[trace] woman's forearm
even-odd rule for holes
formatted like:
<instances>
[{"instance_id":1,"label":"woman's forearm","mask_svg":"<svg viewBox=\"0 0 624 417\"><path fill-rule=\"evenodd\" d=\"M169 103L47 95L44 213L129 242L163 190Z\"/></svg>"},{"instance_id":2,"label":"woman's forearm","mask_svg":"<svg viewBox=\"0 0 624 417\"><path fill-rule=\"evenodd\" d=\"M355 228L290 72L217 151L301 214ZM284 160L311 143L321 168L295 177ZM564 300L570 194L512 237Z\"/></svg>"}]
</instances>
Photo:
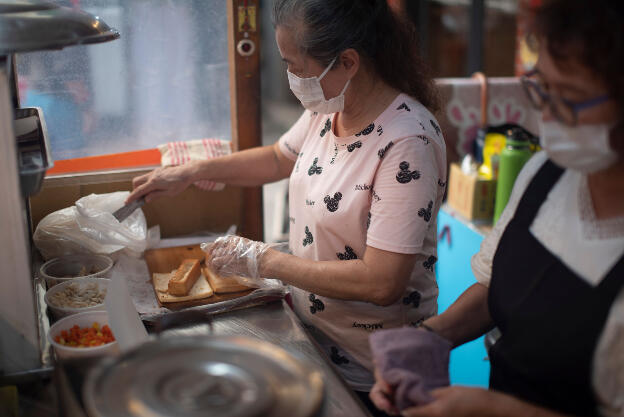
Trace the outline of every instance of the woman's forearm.
<instances>
[{"instance_id":1,"label":"woman's forearm","mask_svg":"<svg viewBox=\"0 0 624 417\"><path fill-rule=\"evenodd\" d=\"M315 261L298 257L273 250L267 251L262 260L260 275L277 278L286 283L319 295L338 299L364 301L380 305L389 305L395 302L403 293L414 264L413 256L390 253L374 249L368 248L362 259L327 261Z\"/></svg>"},{"instance_id":2,"label":"woman's forearm","mask_svg":"<svg viewBox=\"0 0 624 417\"><path fill-rule=\"evenodd\" d=\"M321 296L347 300L355 300L379 303L375 298L374 284L362 260L336 261L315 261L298 258L292 255L280 254L280 261L268 263L272 266L264 270L263 276L275 277L286 283Z\"/></svg>"},{"instance_id":3,"label":"woman's forearm","mask_svg":"<svg viewBox=\"0 0 624 417\"><path fill-rule=\"evenodd\" d=\"M194 163L192 177L194 181L206 179L231 185L246 186L256 186L275 181L288 177L294 163L280 155L276 145L271 145L244 150L225 156Z\"/></svg>"},{"instance_id":4,"label":"woman's forearm","mask_svg":"<svg viewBox=\"0 0 624 417\"><path fill-rule=\"evenodd\" d=\"M483 417L573 417L570 415L564 414L529 403L511 395L496 391L489 391L491 395L491 401L483 405Z\"/></svg>"},{"instance_id":5,"label":"woman's forearm","mask_svg":"<svg viewBox=\"0 0 624 417\"><path fill-rule=\"evenodd\" d=\"M443 313L426 320L425 323L443 337L452 342L453 346L457 346L479 337L484 333L493 327L493 322L489 312L487 301L488 293L488 288L482 284L476 283L470 287Z\"/></svg>"},{"instance_id":6,"label":"woman's forearm","mask_svg":"<svg viewBox=\"0 0 624 417\"><path fill-rule=\"evenodd\" d=\"M425 405L411 408L402 411L402 415L406 417L428 417L433 415L453 417L457 416L500 417L573 417L559 413L525 401L506 393L481 388L453 385L436 389L429 393L434 397L433 401Z\"/></svg>"}]
</instances>

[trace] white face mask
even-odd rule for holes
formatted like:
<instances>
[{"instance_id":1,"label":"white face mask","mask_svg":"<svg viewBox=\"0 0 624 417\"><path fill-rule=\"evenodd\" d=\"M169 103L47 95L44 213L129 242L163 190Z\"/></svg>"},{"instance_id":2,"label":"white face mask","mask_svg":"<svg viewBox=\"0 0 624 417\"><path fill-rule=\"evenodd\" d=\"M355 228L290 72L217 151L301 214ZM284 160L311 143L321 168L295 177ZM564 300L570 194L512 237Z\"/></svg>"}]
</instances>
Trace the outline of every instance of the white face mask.
<instances>
[{"instance_id":1,"label":"white face mask","mask_svg":"<svg viewBox=\"0 0 624 417\"><path fill-rule=\"evenodd\" d=\"M327 114L339 112L344 109L344 94L351 80L347 81L343 89L339 95L326 101L320 82L320 81L328 72L336 60L335 57L319 77L301 78L287 70L287 72L290 88L302 104L304 108L313 112L317 112L323 114Z\"/></svg>"},{"instance_id":2,"label":"white face mask","mask_svg":"<svg viewBox=\"0 0 624 417\"><path fill-rule=\"evenodd\" d=\"M541 145L545 150L549 158L555 163L563 168L571 169L585 173L591 173L606 169L617 161L619 156L615 151L611 149L609 139L611 126L607 124L592 124L573 126L568 126L556 121L545 122L540 120L539 130L540 130Z\"/></svg>"}]
</instances>

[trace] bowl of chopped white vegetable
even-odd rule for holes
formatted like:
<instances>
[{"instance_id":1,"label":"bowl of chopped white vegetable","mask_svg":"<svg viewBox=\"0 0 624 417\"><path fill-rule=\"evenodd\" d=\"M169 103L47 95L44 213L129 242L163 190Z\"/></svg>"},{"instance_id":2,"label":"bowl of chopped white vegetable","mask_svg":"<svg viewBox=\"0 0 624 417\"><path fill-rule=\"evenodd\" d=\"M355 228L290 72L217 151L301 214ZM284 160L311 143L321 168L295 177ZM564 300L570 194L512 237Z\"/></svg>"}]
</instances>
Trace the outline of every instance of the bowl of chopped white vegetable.
<instances>
[{"instance_id":1,"label":"bowl of chopped white vegetable","mask_svg":"<svg viewBox=\"0 0 624 417\"><path fill-rule=\"evenodd\" d=\"M54 286L45 293L44 299L53 316L57 319L74 314L89 311L105 310L104 301L106 295L109 279L99 278L76 278Z\"/></svg>"}]
</instances>

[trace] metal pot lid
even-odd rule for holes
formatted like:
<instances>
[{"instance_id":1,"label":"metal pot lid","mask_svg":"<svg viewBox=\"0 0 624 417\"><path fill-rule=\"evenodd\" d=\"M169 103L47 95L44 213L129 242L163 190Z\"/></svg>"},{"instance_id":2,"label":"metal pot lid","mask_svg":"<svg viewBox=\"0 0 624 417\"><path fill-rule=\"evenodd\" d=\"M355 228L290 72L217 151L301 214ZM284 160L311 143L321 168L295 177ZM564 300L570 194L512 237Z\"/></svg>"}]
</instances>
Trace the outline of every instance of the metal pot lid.
<instances>
[{"instance_id":1,"label":"metal pot lid","mask_svg":"<svg viewBox=\"0 0 624 417\"><path fill-rule=\"evenodd\" d=\"M16 1L0 0L0 54L5 54L52 49L59 49L72 45L104 42L116 39L120 36L118 31L110 27L96 16L79 10L60 6L50 2L38 0L22 0Z\"/></svg>"},{"instance_id":2,"label":"metal pot lid","mask_svg":"<svg viewBox=\"0 0 624 417\"><path fill-rule=\"evenodd\" d=\"M58 8L59 6L52 3L47 2L43 2L40 0L0 0L0 13L12 13L30 11L44 10L47 9Z\"/></svg>"},{"instance_id":3,"label":"metal pot lid","mask_svg":"<svg viewBox=\"0 0 624 417\"><path fill-rule=\"evenodd\" d=\"M323 394L323 385L320 373L275 345L255 339L240 337L207 336L158 339L147 343L117 358L103 362L89 373L83 391L84 403L90 417L106 417L110 416L193 417L197 416L242 417L264 416L271 417L306 417L314 415L321 405Z\"/></svg>"}]
</instances>

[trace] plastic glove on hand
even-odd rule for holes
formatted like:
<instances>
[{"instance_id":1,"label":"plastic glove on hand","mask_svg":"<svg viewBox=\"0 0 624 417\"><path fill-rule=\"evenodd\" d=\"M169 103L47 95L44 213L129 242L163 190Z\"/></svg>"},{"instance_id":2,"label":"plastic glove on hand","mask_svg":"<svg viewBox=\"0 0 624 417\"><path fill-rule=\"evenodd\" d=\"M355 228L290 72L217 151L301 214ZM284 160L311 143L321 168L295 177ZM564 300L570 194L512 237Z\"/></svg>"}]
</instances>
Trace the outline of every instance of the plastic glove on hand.
<instances>
[{"instance_id":1,"label":"plastic glove on hand","mask_svg":"<svg viewBox=\"0 0 624 417\"><path fill-rule=\"evenodd\" d=\"M264 254L271 246L263 242L253 241L239 236L229 235L219 238L212 244L202 247L207 255L206 261L210 263L213 269L219 274L225 276L229 276L236 275L255 279L260 278L259 274L261 261Z\"/></svg>"}]
</instances>

